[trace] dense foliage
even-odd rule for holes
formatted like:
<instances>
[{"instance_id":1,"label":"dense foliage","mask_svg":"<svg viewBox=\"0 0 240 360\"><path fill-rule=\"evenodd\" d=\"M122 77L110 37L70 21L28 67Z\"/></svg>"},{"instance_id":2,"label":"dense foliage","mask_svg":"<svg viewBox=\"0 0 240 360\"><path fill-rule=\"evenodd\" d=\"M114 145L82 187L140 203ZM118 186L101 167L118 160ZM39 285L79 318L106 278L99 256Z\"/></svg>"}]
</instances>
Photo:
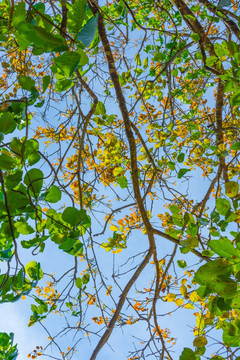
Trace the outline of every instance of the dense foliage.
<instances>
[{"instance_id":1,"label":"dense foliage","mask_svg":"<svg viewBox=\"0 0 240 360\"><path fill-rule=\"evenodd\" d=\"M28 358L95 359L103 353L109 358L116 357L111 340L115 333L125 342L119 359L125 359L240 360L240 195L239 191L240 169L240 68L240 20L237 0L199 1L169 0L114 1L60 0L2 0L0 4L0 36L1 58L0 97L0 252L1 265L0 284L0 303L31 303L31 315L28 326L40 326L46 333L46 343L29 350ZM0 358L8 360L19 358L12 333L1 332L0 337ZM181 319L182 335L181 344L185 344L186 324L193 326L186 345L179 347L176 339L174 322L170 319ZM88 354L81 357L83 347Z\"/></svg>"}]
</instances>

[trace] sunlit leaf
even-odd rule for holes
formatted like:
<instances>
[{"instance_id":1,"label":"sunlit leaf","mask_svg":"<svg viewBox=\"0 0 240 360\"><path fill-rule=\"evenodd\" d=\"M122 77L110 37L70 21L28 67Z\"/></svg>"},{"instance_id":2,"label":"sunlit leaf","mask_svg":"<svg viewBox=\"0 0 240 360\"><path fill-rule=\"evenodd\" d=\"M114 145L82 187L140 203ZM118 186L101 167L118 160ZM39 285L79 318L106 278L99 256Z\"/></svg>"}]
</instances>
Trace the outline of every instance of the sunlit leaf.
<instances>
[{"instance_id":1,"label":"sunlit leaf","mask_svg":"<svg viewBox=\"0 0 240 360\"><path fill-rule=\"evenodd\" d=\"M29 277L33 280L40 280L42 278L43 274L42 270L41 269L40 264L35 261L31 261L25 266L25 270Z\"/></svg>"},{"instance_id":2,"label":"sunlit leaf","mask_svg":"<svg viewBox=\"0 0 240 360\"><path fill-rule=\"evenodd\" d=\"M231 198L236 196L237 194L238 196L239 188L239 184L237 182L233 181L230 181L225 184L225 194L229 197Z\"/></svg>"},{"instance_id":3,"label":"sunlit leaf","mask_svg":"<svg viewBox=\"0 0 240 360\"><path fill-rule=\"evenodd\" d=\"M231 209L231 205L229 201L227 199L221 198L217 198L216 201L216 208L218 212L220 215L224 215Z\"/></svg>"},{"instance_id":4,"label":"sunlit leaf","mask_svg":"<svg viewBox=\"0 0 240 360\"><path fill-rule=\"evenodd\" d=\"M55 203L59 201L60 199L61 201L61 196L62 194L60 189L55 185L53 185L47 192L45 196L45 200L51 203Z\"/></svg>"},{"instance_id":5,"label":"sunlit leaf","mask_svg":"<svg viewBox=\"0 0 240 360\"><path fill-rule=\"evenodd\" d=\"M62 54L54 59L54 62L64 74L69 79L77 68L80 61L80 54L77 52L71 51L67 51Z\"/></svg>"}]
</instances>

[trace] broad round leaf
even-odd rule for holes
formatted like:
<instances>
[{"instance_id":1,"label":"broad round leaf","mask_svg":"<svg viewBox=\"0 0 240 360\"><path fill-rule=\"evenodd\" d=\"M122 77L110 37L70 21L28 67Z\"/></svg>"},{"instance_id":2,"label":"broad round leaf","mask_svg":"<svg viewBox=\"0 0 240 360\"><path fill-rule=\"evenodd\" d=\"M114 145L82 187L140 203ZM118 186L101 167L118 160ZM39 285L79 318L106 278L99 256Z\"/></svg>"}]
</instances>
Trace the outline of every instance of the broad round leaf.
<instances>
[{"instance_id":1,"label":"broad round leaf","mask_svg":"<svg viewBox=\"0 0 240 360\"><path fill-rule=\"evenodd\" d=\"M179 360L196 360L196 358L195 354L192 349L188 348L184 348L180 357Z\"/></svg>"},{"instance_id":2,"label":"broad round leaf","mask_svg":"<svg viewBox=\"0 0 240 360\"><path fill-rule=\"evenodd\" d=\"M80 290L82 287L82 283L83 285L82 280L81 278L76 278L75 283L75 284Z\"/></svg>"},{"instance_id":3,"label":"broad round leaf","mask_svg":"<svg viewBox=\"0 0 240 360\"><path fill-rule=\"evenodd\" d=\"M239 184L237 182L233 181L230 181L225 184L225 193L227 196L231 198L237 196L239 191Z\"/></svg>"},{"instance_id":4,"label":"broad round leaf","mask_svg":"<svg viewBox=\"0 0 240 360\"><path fill-rule=\"evenodd\" d=\"M71 76L77 68L80 61L80 54L77 52L70 51L66 51L61 55L54 59L54 63L57 65L67 78L71 77Z\"/></svg>"},{"instance_id":5,"label":"broad round leaf","mask_svg":"<svg viewBox=\"0 0 240 360\"><path fill-rule=\"evenodd\" d=\"M218 212L220 215L224 215L231 209L231 205L229 201L227 199L221 198L217 198L216 201L216 208Z\"/></svg>"},{"instance_id":6,"label":"broad round leaf","mask_svg":"<svg viewBox=\"0 0 240 360\"><path fill-rule=\"evenodd\" d=\"M40 263L38 263L35 261L31 261L25 266L25 270L29 277L33 280L38 280L42 278L43 274L43 273L40 267Z\"/></svg>"},{"instance_id":7,"label":"broad round leaf","mask_svg":"<svg viewBox=\"0 0 240 360\"><path fill-rule=\"evenodd\" d=\"M71 207L67 207L64 211L62 215L62 219L66 222L70 224L71 226L75 226L79 225L82 219L80 212L75 208Z\"/></svg>"},{"instance_id":8,"label":"broad round leaf","mask_svg":"<svg viewBox=\"0 0 240 360\"><path fill-rule=\"evenodd\" d=\"M15 129L17 125L17 123L14 119L14 116L9 112L5 112L1 115L0 122L0 132L4 134L8 134L13 132Z\"/></svg>"},{"instance_id":9,"label":"broad round leaf","mask_svg":"<svg viewBox=\"0 0 240 360\"><path fill-rule=\"evenodd\" d=\"M43 183L43 172L40 170L35 168L28 171L25 176L24 179L25 184L29 187L30 194L36 197L38 196L41 190Z\"/></svg>"},{"instance_id":10,"label":"broad round leaf","mask_svg":"<svg viewBox=\"0 0 240 360\"><path fill-rule=\"evenodd\" d=\"M205 346L208 342L205 336L199 336L195 338L193 344L193 345L197 347L201 347Z\"/></svg>"},{"instance_id":11,"label":"broad round leaf","mask_svg":"<svg viewBox=\"0 0 240 360\"><path fill-rule=\"evenodd\" d=\"M62 194L60 190L57 186L53 185L47 192L46 197L45 195L45 200L51 203L55 203L59 201L60 199L61 201L61 196Z\"/></svg>"}]
</instances>

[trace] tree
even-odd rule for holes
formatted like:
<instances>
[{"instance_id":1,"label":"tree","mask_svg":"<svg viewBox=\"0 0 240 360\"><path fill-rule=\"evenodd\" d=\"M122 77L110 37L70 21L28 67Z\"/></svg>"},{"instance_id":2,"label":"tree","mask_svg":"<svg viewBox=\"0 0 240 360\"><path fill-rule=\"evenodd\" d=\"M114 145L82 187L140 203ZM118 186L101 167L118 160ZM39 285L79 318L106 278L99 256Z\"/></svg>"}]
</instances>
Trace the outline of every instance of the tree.
<instances>
[{"instance_id":1,"label":"tree","mask_svg":"<svg viewBox=\"0 0 240 360\"><path fill-rule=\"evenodd\" d=\"M21 302L26 298L32 301L29 326L42 326L48 335L48 344L41 344L28 355L32 359L42 356L46 358L79 359L79 346L90 338L88 359L95 360L119 328L131 342L124 356L129 359L172 359L187 360L212 359L240 359L240 266L239 150L240 58L238 0L207 1L159 0L98 2L83 0L67 1L1 0L0 7L1 77L0 130L1 134L0 175L0 218L1 224L0 255L4 270L0 276L0 302ZM194 319L192 346L174 352L175 337L173 328L169 329L164 326L178 312ZM0 353L3 359L12 360L18 357L12 334L1 332L0 337ZM62 266L53 267L53 258L59 257ZM58 329L50 330L53 320ZM62 338L63 334L69 342L67 347Z\"/></svg>"}]
</instances>

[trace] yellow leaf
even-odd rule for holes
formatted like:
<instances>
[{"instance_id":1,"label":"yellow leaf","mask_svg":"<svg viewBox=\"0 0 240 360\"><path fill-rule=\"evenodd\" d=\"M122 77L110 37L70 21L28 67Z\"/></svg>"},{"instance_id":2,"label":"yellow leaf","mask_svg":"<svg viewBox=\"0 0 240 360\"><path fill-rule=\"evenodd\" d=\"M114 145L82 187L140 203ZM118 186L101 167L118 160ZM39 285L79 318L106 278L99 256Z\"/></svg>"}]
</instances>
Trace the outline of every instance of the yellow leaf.
<instances>
[{"instance_id":1,"label":"yellow leaf","mask_svg":"<svg viewBox=\"0 0 240 360\"><path fill-rule=\"evenodd\" d=\"M189 309L194 309L194 305L190 303L189 303L185 305L184 304L184 308Z\"/></svg>"},{"instance_id":2,"label":"yellow leaf","mask_svg":"<svg viewBox=\"0 0 240 360\"><path fill-rule=\"evenodd\" d=\"M139 53L138 52L135 56L135 60L137 65L141 66L141 61Z\"/></svg>"},{"instance_id":3,"label":"yellow leaf","mask_svg":"<svg viewBox=\"0 0 240 360\"><path fill-rule=\"evenodd\" d=\"M205 326L205 321L203 317L202 312L200 311L196 319L196 327L201 330L203 330Z\"/></svg>"},{"instance_id":4,"label":"yellow leaf","mask_svg":"<svg viewBox=\"0 0 240 360\"><path fill-rule=\"evenodd\" d=\"M148 58L145 58L143 61L143 67L146 69L148 66Z\"/></svg>"},{"instance_id":5,"label":"yellow leaf","mask_svg":"<svg viewBox=\"0 0 240 360\"><path fill-rule=\"evenodd\" d=\"M197 347L201 347L205 346L208 342L205 336L198 336L198 337L194 339L193 345Z\"/></svg>"},{"instance_id":6,"label":"yellow leaf","mask_svg":"<svg viewBox=\"0 0 240 360\"><path fill-rule=\"evenodd\" d=\"M235 212L235 216L236 216L234 221L237 223L240 223L240 210L236 210Z\"/></svg>"},{"instance_id":7,"label":"yellow leaf","mask_svg":"<svg viewBox=\"0 0 240 360\"><path fill-rule=\"evenodd\" d=\"M181 285L180 289L180 293L184 296L186 296L187 292L187 289L185 285Z\"/></svg>"},{"instance_id":8,"label":"yellow leaf","mask_svg":"<svg viewBox=\"0 0 240 360\"><path fill-rule=\"evenodd\" d=\"M176 300L175 299L175 303L178 307L179 306L183 305L184 301L184 300L180 298Z\"/></svg>"},{"instance_id":9,"label":"yellow leaf","mask_svg":"<svg viewBox=\"0 0 240 360\"><path fill-rule=\"evenodd\" d=\"M195 302L199 301L200 298L196 291L193 291L190 296L189 298L191 302Z\"/></svg>"},{"instance_id":10,"label":"yellow leaf","mask_svg":"<svg viewBox=\"0 0 240 360\"><path fill-rule=\"evenodd\" d=\"M137 160L140 161L142 161L146 159L146 155L141 155L139 156L138 156Z\"/></svg>"},{"instance_id":11,"label":"yellow leaf","mask_svg":"<svg viewBox=\"0 0 240 360\"><path fill-rule=\"evenodd\" d=\"M173 302L175 300L176 296L176 294L171 293L167 294L167 295L164 299L164 301Z\"/></svg>"},{"instance_id":12,"label":"yellow leaf","mask_svg":"<svg viewBox=\"0 0 240 360\"><path fill-rule=\"evenodd\" d=\"M111 231L117 231L120 229L114 225L111 225L110 228Z\"/></svg>"},{"instance_id":13,"label":"yellow leaf","mask_svg":"<svg viewBox=\"0 0 240 360\"><path fill-rule=\"evenodd\" d=\"M116 167L113 171L113 175L116 176L117 176L123 172L125 170L121 167Z\"/></svg>"},{"instance_id":14,"label":"yellow leaf","mask_svg":"<svg viewBox=\"0 0 240 360\"><path fill-rule=\"evenodd\" d=\"M238 195L239 189L239 184L237 182L233 181L230 181L225 184L225 193L228 197L232 198Z\"/></svg>"}]
</instances>

